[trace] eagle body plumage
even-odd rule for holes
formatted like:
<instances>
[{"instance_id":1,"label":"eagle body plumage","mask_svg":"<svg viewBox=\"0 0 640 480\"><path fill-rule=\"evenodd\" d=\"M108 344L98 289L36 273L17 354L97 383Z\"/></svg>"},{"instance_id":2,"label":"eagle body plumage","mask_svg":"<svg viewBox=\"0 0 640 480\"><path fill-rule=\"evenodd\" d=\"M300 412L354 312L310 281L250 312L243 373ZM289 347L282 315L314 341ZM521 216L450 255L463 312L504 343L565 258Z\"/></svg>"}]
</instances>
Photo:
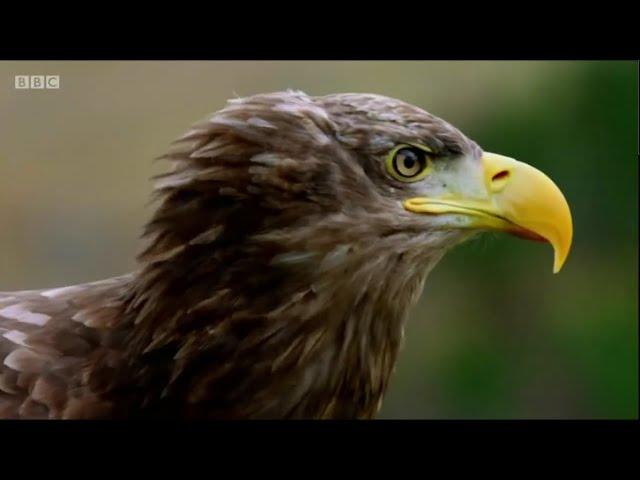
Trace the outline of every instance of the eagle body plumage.
<instances>
[{"instance_id":1,"label":"eagle body plumage","mask_svg":"<svg viewBox=\"0 0 640 480\"><path fill-rule=\"evenodd\" d=\"M143 232L148 241L136 272L109 280L55 289L0 293L0 418L371 418L377 413L396 362L408 310L420 295L427 274L448 249L471 235L470 229L444 228L443 216L417 215L403 207L402 200L419 184L396 181L385 172L384 156L398 144L420 144L436 155L476 165L483 152L453 126L413 106L378 95L346 94L313 97L290 91L231 100L226 108L194 126L163 158L172 164L171 171L156 178L155 192L160 204ZM440 193L455 172L453 161L439 178L428 177L421 186Z\"/></svg>"}]
</instances>

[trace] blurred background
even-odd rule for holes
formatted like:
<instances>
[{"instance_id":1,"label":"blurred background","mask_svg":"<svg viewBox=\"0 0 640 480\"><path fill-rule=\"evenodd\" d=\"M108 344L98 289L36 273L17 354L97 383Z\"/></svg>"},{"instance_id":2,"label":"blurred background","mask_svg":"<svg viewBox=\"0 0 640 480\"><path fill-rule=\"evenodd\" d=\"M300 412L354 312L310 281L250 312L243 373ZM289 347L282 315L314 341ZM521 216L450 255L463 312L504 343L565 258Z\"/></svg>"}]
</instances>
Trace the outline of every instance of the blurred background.
<instances>
[{"instance_id":1,"label":"blurred background","mask_svg":"<svg viewBox=\"0 0 640 480\"><path fill-rule=\"evenodd\" d=\"M294 87L313 95L341 92L372 92L403 99L453 123L487 150L504 154L532 164L547 173L562 189L573 211L574 246L562 273L552 276L552 248L502 235L487 234L450 252L428 278L423 296L407 325L406 342L380 416L384 418L638 418L638 68L637 62L348 62L0 62L0 290L47 288L106 278L133 269L142 225L151 213L149 177L166 167L151 160L164 152L170 141L188 129L191 124L223 106L227 98ZM61 75L60 90L14 90L14 75Z\"/></svg>"}]
</instances>

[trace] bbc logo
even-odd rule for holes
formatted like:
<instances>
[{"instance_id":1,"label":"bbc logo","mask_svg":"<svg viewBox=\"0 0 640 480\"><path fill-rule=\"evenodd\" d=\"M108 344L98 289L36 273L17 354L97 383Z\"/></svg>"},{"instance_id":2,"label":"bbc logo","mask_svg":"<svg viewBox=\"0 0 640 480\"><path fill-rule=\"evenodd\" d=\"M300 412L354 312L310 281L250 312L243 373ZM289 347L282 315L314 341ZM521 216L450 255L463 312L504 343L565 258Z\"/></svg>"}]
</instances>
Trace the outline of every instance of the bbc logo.
<instances>
[{"instance_id":1,"label":"bbc logo","mask_svg":"<svg viewBox=\"0 0 640 480\"><path fill-rule=\"evenodd\" d=\"M60 89L60 75L15 75L15 89Z\"/></svg>"}]
</instances>

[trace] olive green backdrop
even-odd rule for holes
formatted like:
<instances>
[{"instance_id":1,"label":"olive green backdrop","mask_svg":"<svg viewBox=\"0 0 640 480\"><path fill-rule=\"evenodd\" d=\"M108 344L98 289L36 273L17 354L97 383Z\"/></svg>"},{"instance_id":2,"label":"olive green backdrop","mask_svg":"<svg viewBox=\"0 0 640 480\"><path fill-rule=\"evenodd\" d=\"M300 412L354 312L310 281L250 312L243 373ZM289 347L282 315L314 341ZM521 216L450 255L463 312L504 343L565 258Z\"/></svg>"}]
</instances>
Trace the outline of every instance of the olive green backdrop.
<instances>
[{"instance_id":1,"label":"olive green backdrop","mask_svg":"<svg viewBox=\"0 0 640 480\"><path fill-rule=\"evenodd\" d=\"M638 418L638 165L638 65L633 62L0 62L0 290L55 287L117 275L133 268L142 224L150 213L148 177L164 167L151 161L193 122L222 107L228 97L292 88L316 95L345 91L378 93L410 101L456 125L488 151L504 154L531 164L546 172L561 188L574 212L574 246L562 273L553 276L551 247L489 233L450 252L429 277L424 294L407 327L406 343L381 414L382 418ZM15 74L59 74L62 82L60 90L14 90Z\"/></svg>"}]
</instances>

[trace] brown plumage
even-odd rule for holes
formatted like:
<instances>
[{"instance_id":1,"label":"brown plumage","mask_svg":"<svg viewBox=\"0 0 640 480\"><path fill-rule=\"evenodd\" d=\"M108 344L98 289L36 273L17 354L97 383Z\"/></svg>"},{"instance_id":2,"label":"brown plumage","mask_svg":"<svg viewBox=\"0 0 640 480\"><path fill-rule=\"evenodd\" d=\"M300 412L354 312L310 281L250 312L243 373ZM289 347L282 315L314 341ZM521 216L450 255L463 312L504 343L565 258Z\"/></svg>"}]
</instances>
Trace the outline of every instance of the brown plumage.
<instances>
[{"instance_id":1,"label":"brown plumage","mask_svg":"<svg viewBox=\"0 0 640 480\"><path fill-rule=\"evenodd\" d=\"M470 230L444 228L439 216L417 215L402 208L401 202L417 184L399 182L385 172L385 157L395 145L417 143L427 146L443 164L479 160L482 150L451 125L409 104L377 95L347 94L313 97L297 92L284 92L231 100L227 107L190 129L164 158L172 163L171 171L155 179L159 206L143 233L150 240L136 272L110 280L51 290L0 293L0 418L106 418L135 417L232 418L372 418L378 411L397 357L407 311L420 294L427 273L450 247L468 237ZM427 178L420 188L441 189L447 187Z\"/></svg>"}]
</instances>

